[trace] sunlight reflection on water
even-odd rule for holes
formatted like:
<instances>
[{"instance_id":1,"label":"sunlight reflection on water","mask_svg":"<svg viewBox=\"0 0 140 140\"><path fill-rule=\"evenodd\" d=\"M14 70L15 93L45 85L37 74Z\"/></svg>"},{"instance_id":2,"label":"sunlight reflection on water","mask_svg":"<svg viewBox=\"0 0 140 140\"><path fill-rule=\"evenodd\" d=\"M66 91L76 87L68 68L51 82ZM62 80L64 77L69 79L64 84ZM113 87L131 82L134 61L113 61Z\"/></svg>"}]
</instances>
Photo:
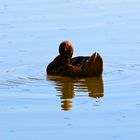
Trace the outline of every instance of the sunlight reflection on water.
<instances>
[{"instance_id":1,"label":"sunlight reflection on water","mask_svg":"<svg viewBox=\"0 0 140 140\"><path fill-rule=\"evenodd\" d=\"M53 76L48 76L47 79L53 81L54 81L54 83L55 87L59 94L57 95L62 99L61 104L62 102L61 108L62 106L62 110L70 110L72 107L72 101L71 99L77 96L80 97L85 95L81 93L85 92L88 94L84 96L87 96L94 98L99 98L104 96L104 92L103 81L101 77L99 78L93 78L79 79L66 78Z\"/></svg>"}]
</instances>

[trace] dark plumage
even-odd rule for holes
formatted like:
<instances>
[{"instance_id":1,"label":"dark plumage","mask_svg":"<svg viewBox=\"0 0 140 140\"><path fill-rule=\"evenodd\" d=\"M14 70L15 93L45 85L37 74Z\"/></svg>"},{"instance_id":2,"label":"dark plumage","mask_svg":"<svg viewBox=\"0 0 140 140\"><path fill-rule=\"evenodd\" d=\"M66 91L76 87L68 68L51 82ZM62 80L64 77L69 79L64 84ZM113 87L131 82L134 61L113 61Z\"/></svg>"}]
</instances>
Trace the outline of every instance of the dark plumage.
<instances>
[{"instance_id":1,"label":"dark plumage","mask_svg":"<svg viewBox=\"0 0 140 140\"><path fill-rule=\"evenodd\" d=\"M59 55L48 65L47 70L47 74L51 75L55 75L71 77L97 77L102 75L103 69L103 61L101 57L98 53L94 53L93 55L85 57L84 56L80 56L72 58L73 52L73 46L70 41L65 41L61 43L59 47Z\"/></svg>"}]
</instances>

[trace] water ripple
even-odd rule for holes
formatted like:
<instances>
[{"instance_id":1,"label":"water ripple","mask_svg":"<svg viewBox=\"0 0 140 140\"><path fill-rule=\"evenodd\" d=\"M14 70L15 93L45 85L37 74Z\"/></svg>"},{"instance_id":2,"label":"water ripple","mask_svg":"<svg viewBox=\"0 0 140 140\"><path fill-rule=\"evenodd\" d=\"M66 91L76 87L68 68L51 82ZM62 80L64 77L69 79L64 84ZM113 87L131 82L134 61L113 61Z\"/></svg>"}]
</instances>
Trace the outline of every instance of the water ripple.
<instances>
[{"instance_id":1,"label":"water ripple","mask_svg":"<svg viewBox=\"0 0 140 140\"><path fill-rule=\"evenodd\" d=\"M134 84L139 81L138 74L139 76L140 64L113 64L111 65L106 65L105 68L104 76L106 80L105 81L106 85L127 85Z\"/></svg>"},{"instance_id":2,"label":"water ripple","mask_svg":"<svg viewBox=\"0 0 140 140\"><path fill-rule=\"evenodd\" d=\"M21 67L13 69L7 73L8 70L5 70L5 72L1 72L1 74L6 75L3 80L0 80L0 88L3 89L9 89L9 87L14 88L22 88L26 86L26 89L29 89L35 87L46 87L48 84L49 86L51 85L50 80L46 80L46 74L38 75L38 72L34 70L30 67ZM105 85L105 86L118 85L130 85L134 84L138 85L140 82L139 78L138 77L140 68L140 64L109 64L105 65L103 77ZM62 91L64 85L69 87L73 86L74 90L74 92L80 93L81 92L88 92L89 88L91 86L98 90L99 85L101 85L98 80L92 79L88 80L82 79L75 80L77 79L69 80L61 77L59 78L50 79L52 80L56 83L55 85L56 89L60 92ZM30 73L27 71L32 71L32 73L28 74Z\"/></svg>"}]
</instances>

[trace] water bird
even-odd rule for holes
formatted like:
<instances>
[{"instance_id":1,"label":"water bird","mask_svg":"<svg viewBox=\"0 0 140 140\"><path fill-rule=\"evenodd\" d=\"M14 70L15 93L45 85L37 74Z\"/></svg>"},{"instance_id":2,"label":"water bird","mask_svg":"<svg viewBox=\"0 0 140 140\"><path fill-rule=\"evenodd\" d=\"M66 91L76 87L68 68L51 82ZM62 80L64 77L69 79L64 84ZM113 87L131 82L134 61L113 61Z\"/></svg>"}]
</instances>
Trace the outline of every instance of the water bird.
<instances>
[{"instance_id":1,"label":"water bird","mask_svg":"<svg viewBox=\"0 0 140 140\"><path fill-rule=\"evenodd\" d=\"M72 43L70 41L66 40L67 41L63 41L59 46L59 54L54 59L47 67L46 71L48 75L52 75L70 77L97 77L102 76L103 70L103 60L99 53L96 52L94 53L90 56L79 56L72 58L73 52L74 51Z\"/></svg>"}]
</instances>

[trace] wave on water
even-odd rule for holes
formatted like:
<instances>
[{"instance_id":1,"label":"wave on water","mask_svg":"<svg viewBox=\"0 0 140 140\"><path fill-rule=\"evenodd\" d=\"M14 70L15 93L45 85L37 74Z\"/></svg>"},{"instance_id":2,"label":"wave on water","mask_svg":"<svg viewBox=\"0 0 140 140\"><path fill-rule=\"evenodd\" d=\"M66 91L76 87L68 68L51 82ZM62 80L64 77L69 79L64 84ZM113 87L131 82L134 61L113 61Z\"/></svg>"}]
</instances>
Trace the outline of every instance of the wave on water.
<instances>
[{"instance_id":1,"label":"wave on water","mask_svg":"<svg viewBox=\"0 0 140 140\"><path fill-rule=\"evenodd\" d=\"M139 81L138 77L140 68L140 65L138 64L114 64L110 65L106 65L105 67L104 78L105 80L106 78L105 83L107 86L114 85L127 85L134 84Z\"/></svg>"},{"instance_id":2,"label":"wave on water","mask_svg":"<svg viewBox=\"0 0 140 140\"><path fill-rule=\"evenodd\" d=\"M67 90L70 89L74 88L74 92L78 92L78 93L82 92L83 93L88 91L90 86L90 90L91 89L93 89L91 87L97 87L93 90L98 89L102 89L104 88L100 88L102 84L101 85L102 81L105 85L105 86L118 85L130 85L138 83L140 83L140 81L138 77L140 68L140 64L106 64L104 68L103 78L101 83L101 80L97 80L96 78L82 79L77 79L79 80L73 79L70 80L70 79L60 77L54 78L50 77L46 80L46 72L38 74L37 70L33 70L32 67L28 68L27 67L22 69L21 67L19 68L14 68L9 71L10 70L5 70L5 72L1 72L3 76L3 79L0 80L0 89L3 89L16 88L16 89L25 87L29 89L31 88L40 87L48 87L52 86L52 82L49 81L53 81L53 85L60 93L63 88ZM32 71L32 73L29 73L29 71ZM65 85L66 87L63 86Z\"/></svg>"}]
</instances>

